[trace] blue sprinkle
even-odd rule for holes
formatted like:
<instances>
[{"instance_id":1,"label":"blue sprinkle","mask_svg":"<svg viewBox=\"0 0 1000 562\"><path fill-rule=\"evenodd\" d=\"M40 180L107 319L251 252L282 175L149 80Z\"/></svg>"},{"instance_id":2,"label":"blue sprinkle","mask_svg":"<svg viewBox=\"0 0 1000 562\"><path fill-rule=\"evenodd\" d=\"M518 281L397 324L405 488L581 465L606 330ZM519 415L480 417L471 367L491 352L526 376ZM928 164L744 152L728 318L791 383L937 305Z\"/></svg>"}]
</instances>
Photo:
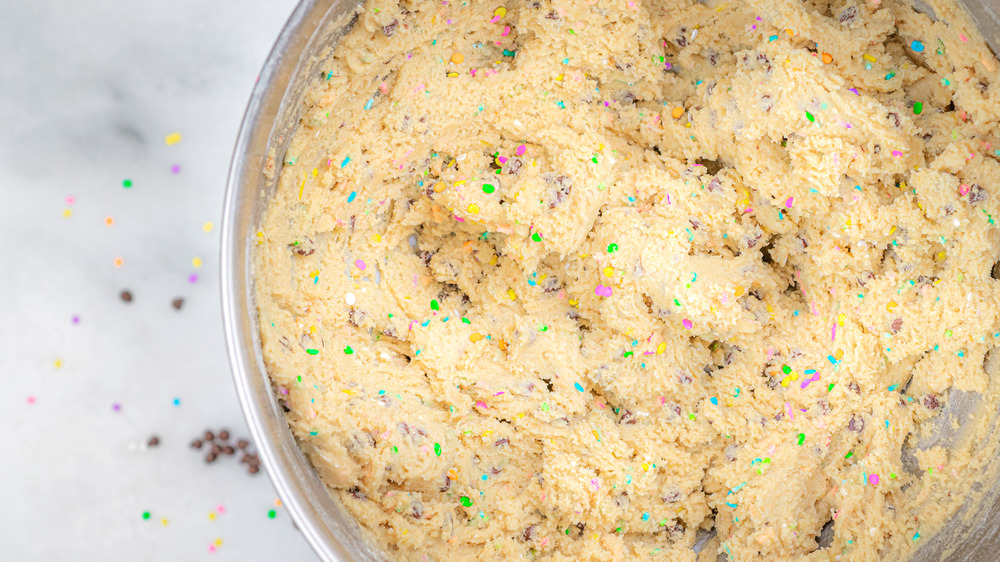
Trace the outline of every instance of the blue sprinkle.
<instances>
[{"instance_id":1,"label":"blue sprinkle","mask_svg":"<svg viewBox=\"0 0 1000 562\"><path fill-rule=\"evenodd\" d=\"M444 317L442 320L442 322L446 322L448 321L450 317Z\"/></svg>"},{"instance_id":2,"label":"blue sprinkle","mask_svg":"<svg viewBox=\"0 0 1000 562\"><path fill-rule=\"evenodd\" d=\"M178 398L174 398L173 401L173 405L175 406L179 406L181 402L182 401Z\"/></svg>"},{"instance_id":3,"label":"blue sprinkle","mask_svg":"<svg viewBox=\"0 0 1000 562\"><path fill-rule=\"evenodd\" d=\"M828 359L832 365L837 363L837 361L832 355L828 355Z\"/></svg>"},{"instance_id":4,"label":"blue sprinkle","mask_svg":"<svg viewBox=\"0 0 1000 562\"><path fill-rule=\"evenodd\" d=\"M563 101L559 101L558 103L557 101L557 105L559 105L559 107L565 109L565 104Z\"/></svg>"},{"instance_id":5,"label":"blue sprinkle","mask_svg":"<svg viewBox=\"0 0 1000 562\"><path fill-rule=\"evenodd\" d=\"M628 198L630 202L634 203L636 201L635 197L630 196L629 198Z\"/></svg>"},{"instance_id":6,"label":"blue sprinkle","mask_svg":"<svg viewBox=\"0 0 1000 562\"><path fill-rule=\"evenodd\" d=\"M424 327L427 327L429 324L430 320L425 320L425 321L420 324Z\"/></svg>"},{"instance_id":7,"label":"blue sprinkle","mask_svg":"<svg viewBox=\"0 0 1000 562\"><path fill-rule=\"evenodd\" d=\"M374 98L369 98L364 107L365 110L370 110L373 105L374 102Z\"/></svg>"},{"instance_id":8,"label":"blue sprinkle","mask_svg":"<svg viewBox=\"0 0 1000 562\"><path fill-rule=\"evenodd\" d=\"M714 396L710 398L711 403L714 405L718 405L718 401L717 397L714 397Z\"/></svg>"},{"instance_id":9,"label":"blue sprinkle","mask_svg":"<svg viewBox=\"0 0 1000 562\"><path fill-rule=\"evenodd\" d=\"M642 520L644 521L648 521L649 517L649 513L645 512L642 515Z\"/></svg>"},{"instance_id":10,"label":"blue sprinkle","mask_svg":"<svg viewBox=\"0 0 1000 562\"><path fill-rule=\"evenodd\" d=\"M912 41L911 46L912 50L919 53L923 51L924 50L924 46L919 40L916 40Z\"/></svg>"},{"instance_id":11,"label":"blue sprinkle","mask_svg":"<svg viewBox=\"0 0 1000 562\"><path fill-rule=\"evenodd\" d=\"M484 481L488 480L488 475L484 474L481 477L482 480Z\"/></svg>"},{"instance_id":12,"label":"blue sprinkle","mask_svg":"<svg viewBox=\"0 0 1000 562\"><path fill-rule=\"evenodd\" d=\"M569 60L568 58L564 58L562 62L562 64L566 65L569 64Z\"/></svg>"},{"instance_id":13,"label":"blue sprinkle","mask_svg":"<svg viewBox=\"0 0 1000 562\"><path fill-rule=\"evenodd\" d=\"M816 373L816 370L814 369L806 369L804 372L804 374L811 375Z\"/></svg>"},{"instance_id":14,"label":"blue sprinkle","mask_svg":"<svg viewBox=\"0 0 1000 562\"><path fill-rule=\"evenodd\" d=\"M504 49L503 51L503 55L506 56L515 57L516 55L516 51L512 50Z\"/></svg>"},{"instance_id":15,"label":"blue sprinkle","mask_svg":"<svg viewBox=\"0 0 1000 562\"><path fill-rule=\"evenodd\" d=\"M385 394L385 390L379 390L378 394L380 395L384 395Z\"/></svg>"},{"instance_id":16,"label":"blue sprinkle","mask_svg":"<svg viewBox=\"0 0 1000 562\"><path fill-rule=\"evenodd\" d=\"M898 387L898 384L893 384L888 387L888 391L892 392L893 391Z\"/></svg>"},{"instance_id":17,"label":"blue sprinkle","mask_svg":"<svg viewBox=\"0 0 1000 562\"><path fill-rule=\"evenodd\" d=\"M349 195L348 199L348 203L349 203L353 202L356 198L357 197L357 193L356 191L352 191Z\"/></svg>"},{"instance_id":18,"label":"blue sprinkle","mask_svg":"<svg viewBox=\"0 0 1000 562\"><path fill-rule=\"evenodd\" d=\"M797 316L799 315L799 311L797 310L793 312L793 316Z\"/></svg>"},{"instance_id":19,"label":"blue sprinkle","mask_svg":"<svg viewBox=\"0 0 1000 562\"><path fill-rule=\"evenodd\" d=\"M778 39L778 37L777 35L773 35L768 38L769 42L772 42Z\"/></svg>"},{"instance_id":20,"label":"blue sprinkle","mask_svg":"<svg viewBox=\"0 0 1000 562\"><path fill-rule=\"evenodd\" d=\"M734 509L738 506L737 505L736 503L726 502L726 505Z\"/></svg>"},{"instance_id":21,"label":"blue sprinkle","mask_svg":"<svg viewBox=\"0 0 1000 562\"><path fill-rule=\"evenodd\" d=\"M536 286L537 284L534 280L530 279L529 278L528 283L531 286Z\"/></svg>"},{"instance_id":22,"label":"blue sprinkle","mask_svg":"<svg viewBox=\"0 0 1000 562\"><path fill-rule=\"evenodd\" d=\"M417 350L415 354L415 356L419 355L421 352L421 350Z\"/></svg>"},{"instance_id":23,"label":"blue sprinkle","mask_svg":"<svg viewBox=\"0 0 1000 562\"><path fill-rule=\"evenodd\" d=\"M584 390L583 386L580 383L576 382L578 383L574 383L575 388L580 392L583 392Z\"/></svg>"},{"instance_id":24,"label":"blue sprinkle","mask_svg":"<svg viewBox=\"0 0 1000 562\"><path fill-rule=\"evenodd\" d=\"M342 162L340 166L342 168L346 167L346 166L351 160L350 156L346 156L344 160Z\"/></svg>"}]
</instances>

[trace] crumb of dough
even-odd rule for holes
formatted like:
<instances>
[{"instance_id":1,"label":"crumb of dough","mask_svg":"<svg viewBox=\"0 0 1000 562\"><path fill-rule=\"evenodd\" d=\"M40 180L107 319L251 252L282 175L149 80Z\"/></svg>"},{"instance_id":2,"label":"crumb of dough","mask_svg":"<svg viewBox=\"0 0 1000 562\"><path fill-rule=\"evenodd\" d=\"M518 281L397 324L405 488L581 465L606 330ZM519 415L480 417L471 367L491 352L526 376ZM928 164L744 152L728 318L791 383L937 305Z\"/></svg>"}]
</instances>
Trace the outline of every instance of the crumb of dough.
<instances>
[{"instance_id":1,"label":"crumb of dough","mask_svg":"<svg viewBox=\"0 0 1000 562\"><path fill-rule=\"evenodd\" d=\"M265 361L298 441L331 491L391 557L405 559L695 560L694 542L715 531L700 559L775 560L805 557L862 559L907 556L952 515L983 465L987 416L947 419L955 397L977 396L993 412L998 392L987 368L1000 331L1000 284L994 279L1000 236L994 218L1000 209L995 58L955 4L935 1L936 22L904 2L616 0L469 2L368 1L305 101L300 125L283 157L278 189L255 241L257 302ZM948 428L951 442L935 442L936 426Z\"/></svg>"}]
</instances>

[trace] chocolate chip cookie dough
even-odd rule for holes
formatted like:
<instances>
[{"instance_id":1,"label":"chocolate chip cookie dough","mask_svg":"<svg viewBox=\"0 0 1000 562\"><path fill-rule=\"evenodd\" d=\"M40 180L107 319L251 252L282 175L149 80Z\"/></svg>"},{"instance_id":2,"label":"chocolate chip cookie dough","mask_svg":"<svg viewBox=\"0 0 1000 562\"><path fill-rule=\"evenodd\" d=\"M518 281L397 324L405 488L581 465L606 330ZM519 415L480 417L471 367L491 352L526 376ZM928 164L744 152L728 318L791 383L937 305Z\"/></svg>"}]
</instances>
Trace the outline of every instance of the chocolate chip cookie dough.
<instances>
[{"instance_id":1,"label":"chocolate chip cookie dough","mask_svg":"<svg viewBox=\"0 0 1000 562\"><path fill-rule=\"evenodd\" d=\"M376 0L366 3L306 99L300 126L281 162L279 186L256 242L256 294L265 359L295 435L331 491L392 557L416 560L680 560L866 559L903 557L925 544L956 511L997 447L990 434L997 395L991 352L1000 340L1000 283L992 276L998 253L997 61L956 5L936 1L934 19L902 0L708 0L450 1Z\"/></svg>"}]
</instances>

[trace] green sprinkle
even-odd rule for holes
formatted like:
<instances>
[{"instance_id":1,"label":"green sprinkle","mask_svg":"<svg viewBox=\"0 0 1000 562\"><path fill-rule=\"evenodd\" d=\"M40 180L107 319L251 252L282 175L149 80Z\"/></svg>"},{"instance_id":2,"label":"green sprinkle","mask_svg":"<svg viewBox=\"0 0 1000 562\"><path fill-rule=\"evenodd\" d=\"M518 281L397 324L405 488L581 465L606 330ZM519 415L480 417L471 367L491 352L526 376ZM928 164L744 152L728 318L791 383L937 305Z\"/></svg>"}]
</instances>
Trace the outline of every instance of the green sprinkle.
<instances>
[{"instance_id":1,"label":"green sprinkle","mask_svg":"<svg viewBox=\"0 0 1000 562\"><path fill-rule=\"evenodd\" d=\"M134 185L133 184L132 180L128 179L124 179L122 183L123 187L126 188L130 188Z\"/></svg>"},{"instance_id":2,"label":"green sprinkle","mask_svg":"<svg viewBox=\"0 0 1000 562\"><path fill-rule=\"evenodd\" d=\"M913 537L912 539L913 541L914 542L918 541L921 536L919 532L916 532Z\"/></svg>"},{"instance_id":3,"label":"green sprinkle","mask_svg":"<svg viewBox=\"0 0 1000 562\"><path fill-rule=\"evenodd\" d=\"M952 337L953 334L952 330L949 329L948 331L947 329L945 333L946 337Z\"/></svg>"},{"instance_id":4,"label":"green sprinkle","mask_svg":"<svg viewBox=\"0 0 1000 562\"><path fill-rule=\"evenodd\" d=\"M397 446L393 446L392 448L392 452L395 454L398 453L398 448Z\"/></svg>"},{"instance_id":5,"label":"green sprinkle","mask_svg":"<svg viewBox=\"0 0 1000 562\"><path fill-rule=\"evenodd\" d=\"M565 535L569 535L570 531L570 530L568 527L565 531Z\"/></svg>"},{"instance_id":6,"label":"green sprinkle","mask_svg":"<svg viewBox=\"0 0 1000 562\"><path fill-rule=\"evenodd\" d=\"M151 515L150 512L146 511L145 510L142 514L142 518L145 520L146 520L150 519Z\"/></svg>"},{"instance_id":7,"label":"green sprinkle","mask_svg":"<svg viewBox=\"0 0 1000 562\"><path fill-rule=\"evenodd\" d=\"M310 355L318 355L319 351L320 350L314 349L307 349L306 352Z\"/></svg>"},{"instance_id":8,"label":"green sprinkle","mask_svg":"<svg viewBox=\"0 0 1000 562\"><path fill-rule=\"evenodd\" d=\"M434 446L434 451L436 455L437 456L441 456L442 449L440 443L435 443Z\"/></svg>"},{"instance_id":9,"label":"green sprinkle","mask_svg":"<svg viewBox=\"0 0 1000 562\"><path fill-rule=\"evenodd\" d=\"M615 243L612 243L608 245L607 249L607 253L613 253L619 250L619 246Z\"/></svg>"},{"instance_id":10,"label":"green sprinkle","mask_svg":"<svg viewBox=\"0 0 1000 562\"><path fill-rule=\"evenodd\" d=\"M913 106L913 113L917 115L921 114L923 105L922 102L915 102Z\"/></svg>"},{"instance_id":11,"label":"green sprinkle","mask_svg":"<svg viewBox=\"0 0 1000 562\"><path fill-rule=\"evenodd\" d=\"M440 306L437 300L433 299L430 304L431 309L436 311L440 310Z\"/></svg>"},{"instance_id":12,"label":"green sprinkle","mask_svg":"<svg viewBox=\"0 0 1000 562\"><path fill-rule=\"evenodd\" d=\"M691 413L690 412L688 416L691 421L695 420L696 418L695 414Z\"/></svg>"},{"instance_id":13,"label":"green sprinkle","mask_svg":"<svg viewBox=\"0 0 1000 562\"><path fill-rule=\"evenodd\" d=\"M460 498L460 502L463 506L467 507L471 507L473 504L473 500L467 496L461 496Z\"/></svg>"},{"instance_id":14,"label":"green sprinkle","mask_svg":"<svg viewBox=\"0 0 1000 562\"><path fill-rule=\"evenodd\" d=\"M466 324L471 324L471 321L466 317L462 317L461 321Z\"/></svg>"},{"instance_id":15,"label":"green sprinkle","mask_svg":"<svg viewBox=\"0 0 1000 562\"><path fill-rule=\"evenodd\" d=\"M495 190L495 186L494 186L490 184L483 184L482 189L484 193L488 194L492 194Z\"/></svg>"},{"instance_id":16,"label":"green sprinkle","mask_svg":"<svg viewBox=\"0 0 1000 562\"><path fill-rule=\"evenodd\" d=\"M272 509L268 511L268 518L273 519L277 518L276 517L276 511Z\"/></svg>"},{"instance_id":17,"label":"green sprinkle","mask_svg":"<svg viewBox=\"0 0 1000 562\"><path fill-rule=\"evenodd\" d=\"M804 433L800 433L799 435L798 433L798 445L801 446L803 445L805 439L805 435Z\"/></svg>"},{"instance_id":18,"label":"green sprinkle","mask_svg":"<svg viewBox=\"0 0 1000 562\"><path fill-rule=\"evenodd\" d=\"M811 122L815 122L815 118L810 112L806 111L805 114L806 112L807 119Z\"/></svg>"},{"instance_id":19,"label":"green sprinkle","mask_svg":"<svg viewBox=\"0 0 1000 562\"><path fill-rule=\"evenodd\" d=\"M790 366L784 365L782 367L782 372L785 374L790 374L791 370Z\"/></svg>"},{"instance_id":20,"label":"green sprinkle","mask_svg":"<svg viewBox=\"0 0 1000 562\"><path fill-rule=\"evenodd\" d=\"M853 452L849 452L846 456L845 454L845 459L849 459L852 455L853 457Z\"/></svg>"},{"instance_id":21,"label":"green sprinkle","mask_svg":"<svg viewBox=\"0 0 1000 562\"><path fill-rule=\"evenodd\" d=\"M544 401L541 405L542 412L543 411L548 411L549 409L549 405L545 402Z\"/></svg>"},{"instance_id":22,"label":"green sprinkle","mask_svg":"<svg viewBox=\"0 0 1000 562\"><path fill-rule=\"evenodd\" d=\"M344 349L344 353L347 355L351 355L355 352L354 351L350 346L346 346Z\"/></svg>"},{"instance_id":23,"label":"green sprinkle","mask_svg":"<svg viewBox=\"0 0 1000 562\"><path fill-rule=\"evenodd\" d=\"M542 239L541 235L537 232L534 232L531 237L533 241L538 242L540 242Z\"/></svg>"}]
</instances>

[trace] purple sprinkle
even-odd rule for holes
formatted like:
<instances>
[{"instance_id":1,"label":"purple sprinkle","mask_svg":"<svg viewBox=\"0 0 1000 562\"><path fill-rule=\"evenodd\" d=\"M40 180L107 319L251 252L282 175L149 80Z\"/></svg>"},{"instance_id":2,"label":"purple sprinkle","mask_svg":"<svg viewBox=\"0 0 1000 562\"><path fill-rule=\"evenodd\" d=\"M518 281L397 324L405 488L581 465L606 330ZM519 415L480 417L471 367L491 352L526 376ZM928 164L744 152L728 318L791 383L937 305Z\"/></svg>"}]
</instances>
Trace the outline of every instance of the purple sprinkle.
<instances>
[{"instance_id":1,"label":"purple sprinkle","mask_svg":"<svg viewBox=\"0 0 1000 562\"><path fill-rule=\"evenodd\" d=\"M73 315L75 316L72 316L71 320L74 325L79 324L80 320L79 316L77 315Z\"/></svg>"},{"instance_id":2,"label":"purple sprinkle","mask_svg":"<svg viewBox=\"0 0 1000 562\"><path fill-rule=\"evenodd\" d=\"M847 90L850 91L854 93L854 94L859 96L860 95L857 89L855 88L851 88Z\"/></svg>"},{"instance_id":3,"label":"purple sprinkle","mask_svg":"<svg viewBox=\"0 0 1000 562\"><path fill-rule=\"evenodd\" d=\"M199 280L197 274L192 273L188 278L189 283L195 283Z\"/></svg>"},{"instance_id":4,"label":"purple sprinkle","mask_svg":"<svg viewBox=\"0 0 1000 562\"><path fill-rule=\"evenodd\" d=\"M175 164L171 166L171 173L176 174L180 173L180 165L176 164Z\"/></svg>"},{"instance_id":5,"label":"purple sprinkle","mask_svg":"<svg viewBox=\"0 0 1000 562\"><path fill-rule=\"evenodd\" d=\"M121 409L121 407L119 403L114 403L112 404L112 408L115 412L119 412Z\"/></svg>"}]
</instances>

